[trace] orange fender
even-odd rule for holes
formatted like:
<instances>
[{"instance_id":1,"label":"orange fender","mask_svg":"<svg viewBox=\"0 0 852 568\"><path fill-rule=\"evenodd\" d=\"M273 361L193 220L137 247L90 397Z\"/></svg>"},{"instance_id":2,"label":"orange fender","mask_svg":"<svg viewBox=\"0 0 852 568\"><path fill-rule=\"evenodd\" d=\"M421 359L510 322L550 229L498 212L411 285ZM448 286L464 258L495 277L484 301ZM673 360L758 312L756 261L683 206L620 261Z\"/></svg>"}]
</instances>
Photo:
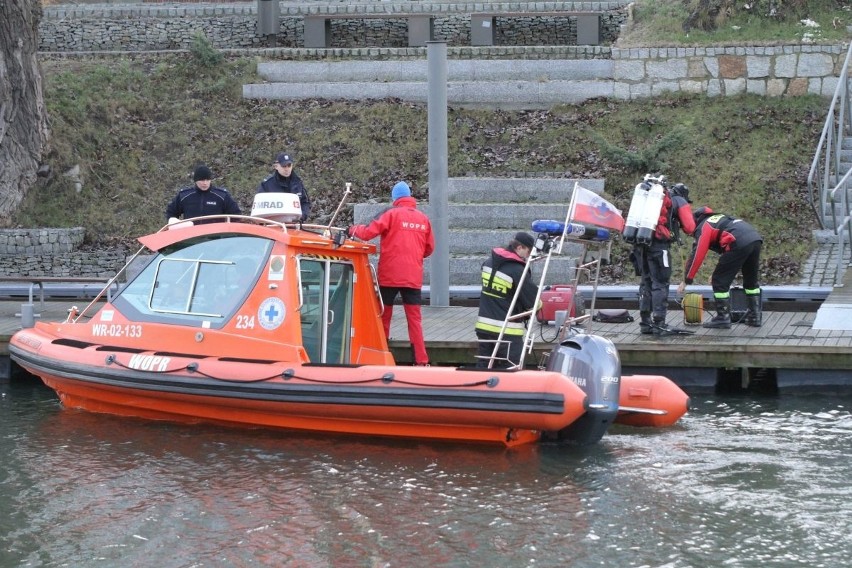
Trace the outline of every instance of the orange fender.
<instances>
[{"instance_id":1,"label":"orange fender","mask_svg":"<svg viewBox=\"0 0 852 568\"><path fill-rule=\"evenodd\" d=\"M673 425L689 410L690 400L687 394L671 380L666 377L657 375L627 375L621 377L621 381L619 401L619 411L615 423L643 427L667 427Z\"/></svg>"}]
</instances>

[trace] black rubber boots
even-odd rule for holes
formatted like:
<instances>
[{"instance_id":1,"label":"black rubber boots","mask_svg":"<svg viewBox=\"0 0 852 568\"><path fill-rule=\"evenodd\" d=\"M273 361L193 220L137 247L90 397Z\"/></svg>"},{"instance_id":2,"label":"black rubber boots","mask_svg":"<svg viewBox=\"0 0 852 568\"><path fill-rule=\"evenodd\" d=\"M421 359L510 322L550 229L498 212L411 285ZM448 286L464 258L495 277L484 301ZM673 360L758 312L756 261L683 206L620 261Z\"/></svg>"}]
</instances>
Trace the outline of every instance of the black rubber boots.
<instances>
[{"instance_id":1,"label":"black rubber boots","mask_svg":"<svg viewBox=\"0 0 852 568\"><path fill-rule=\"evenodd\" d=\"M762 299L760 294L756 294L754 295L747 295L747 311L743 321L746 325L754 327L762 327Z\"/></svg>"},{"instance_id":2,"label":"black rubber boots","mask_svg":"<svg viewBox=\"0 0 852 568\"><path fill-rule=\"evenodd\" d=\"M716 314L711 320L703 324L704 328L731 329L731 301L730 296L723 298L715 298Z\"/></svg>"}]
</instances>

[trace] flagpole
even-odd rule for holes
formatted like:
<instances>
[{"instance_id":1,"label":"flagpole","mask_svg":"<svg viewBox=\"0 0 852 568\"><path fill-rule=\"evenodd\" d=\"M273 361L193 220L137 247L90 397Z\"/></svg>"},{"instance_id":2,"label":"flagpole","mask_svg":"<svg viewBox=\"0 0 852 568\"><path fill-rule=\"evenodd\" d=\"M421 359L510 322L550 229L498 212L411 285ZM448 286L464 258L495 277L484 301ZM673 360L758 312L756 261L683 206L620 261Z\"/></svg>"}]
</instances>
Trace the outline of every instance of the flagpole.
<instances>
[{"instance_id":1,"label":"flagpole","mask_svg":"<svg viewBox=\"0 0 852 568\"><path fill-rule=\"evenodd\" d=\"M570 222L572 221L576 206L577 190L579 183L576 179L572 192L572 196L569 204L569 208L563 226L563 232L557 246L556 250L557 254L561 254L562 250L568 231Z\"/></svg>"},{"instance_id":2,"label":"flagpole","mask_svg":"<svg viewBox=\"0 0 852 568\"><path fill-rule=\"evenodd\" d=\"M570 201L568 213L566 217L566 224L574 219L573 218L576 206L577 190L578 185L579 187L579 182L575 180L574 187L572 191L572 196Z\"/></svg>"}]
</instances>

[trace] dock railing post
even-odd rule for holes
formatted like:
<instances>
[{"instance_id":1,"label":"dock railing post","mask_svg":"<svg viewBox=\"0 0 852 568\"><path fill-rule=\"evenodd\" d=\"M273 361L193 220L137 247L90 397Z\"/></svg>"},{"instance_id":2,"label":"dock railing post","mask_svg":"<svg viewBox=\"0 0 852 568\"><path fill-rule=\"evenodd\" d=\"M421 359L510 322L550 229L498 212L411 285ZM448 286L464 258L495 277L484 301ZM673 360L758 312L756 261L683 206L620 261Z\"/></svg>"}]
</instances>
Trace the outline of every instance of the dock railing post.
<instances>
[{"instance_id":1,"label":"dock railing post","mask_svg":"<svg viewBox=\"0 0 852 568\"><path fill-rule=\"evenodd\" d=\"M21 310L20 314L15 314L20 316L21 320L21 325L22 329L26 329L34 327L35 319L34 305L31 301L30 303L25 303L21 305Z\"/></svg>"}]
</instances>

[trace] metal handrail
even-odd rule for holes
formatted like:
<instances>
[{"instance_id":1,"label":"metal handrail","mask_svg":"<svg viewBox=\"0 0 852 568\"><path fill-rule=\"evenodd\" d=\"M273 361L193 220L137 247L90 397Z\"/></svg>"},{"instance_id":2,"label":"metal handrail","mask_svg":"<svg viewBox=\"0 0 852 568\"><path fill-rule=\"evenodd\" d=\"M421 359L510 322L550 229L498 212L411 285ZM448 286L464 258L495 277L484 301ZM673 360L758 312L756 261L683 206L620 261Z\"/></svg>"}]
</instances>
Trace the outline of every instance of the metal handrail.
<instances>
[{"instance_id":1,"label":"metal handrail","mask_svg":"<svg viewBox=\"0 0 852 568\"><path fill-rule=\"evenodd\" d=\"M825 209L828 203L831 208L830 214L834 233L838 236L839 250L835 285L841 285L843 274L842 266L846 241L852 250L852 215L850 215L850 200L848 194L852 187L848 187L847 181L852 180L852 170L841 172L841 159L844 139L852 134L852 104L850 104L849 73L852 56L852 43L850 43L847 53L830 106L808 177L808 191L810 203L815 213L821 229L826 229L828 214ZM838 221L838 208L843 214L843 218ZM832 185L834 179L836 184Z\"/></svg>"}]
</instances>

